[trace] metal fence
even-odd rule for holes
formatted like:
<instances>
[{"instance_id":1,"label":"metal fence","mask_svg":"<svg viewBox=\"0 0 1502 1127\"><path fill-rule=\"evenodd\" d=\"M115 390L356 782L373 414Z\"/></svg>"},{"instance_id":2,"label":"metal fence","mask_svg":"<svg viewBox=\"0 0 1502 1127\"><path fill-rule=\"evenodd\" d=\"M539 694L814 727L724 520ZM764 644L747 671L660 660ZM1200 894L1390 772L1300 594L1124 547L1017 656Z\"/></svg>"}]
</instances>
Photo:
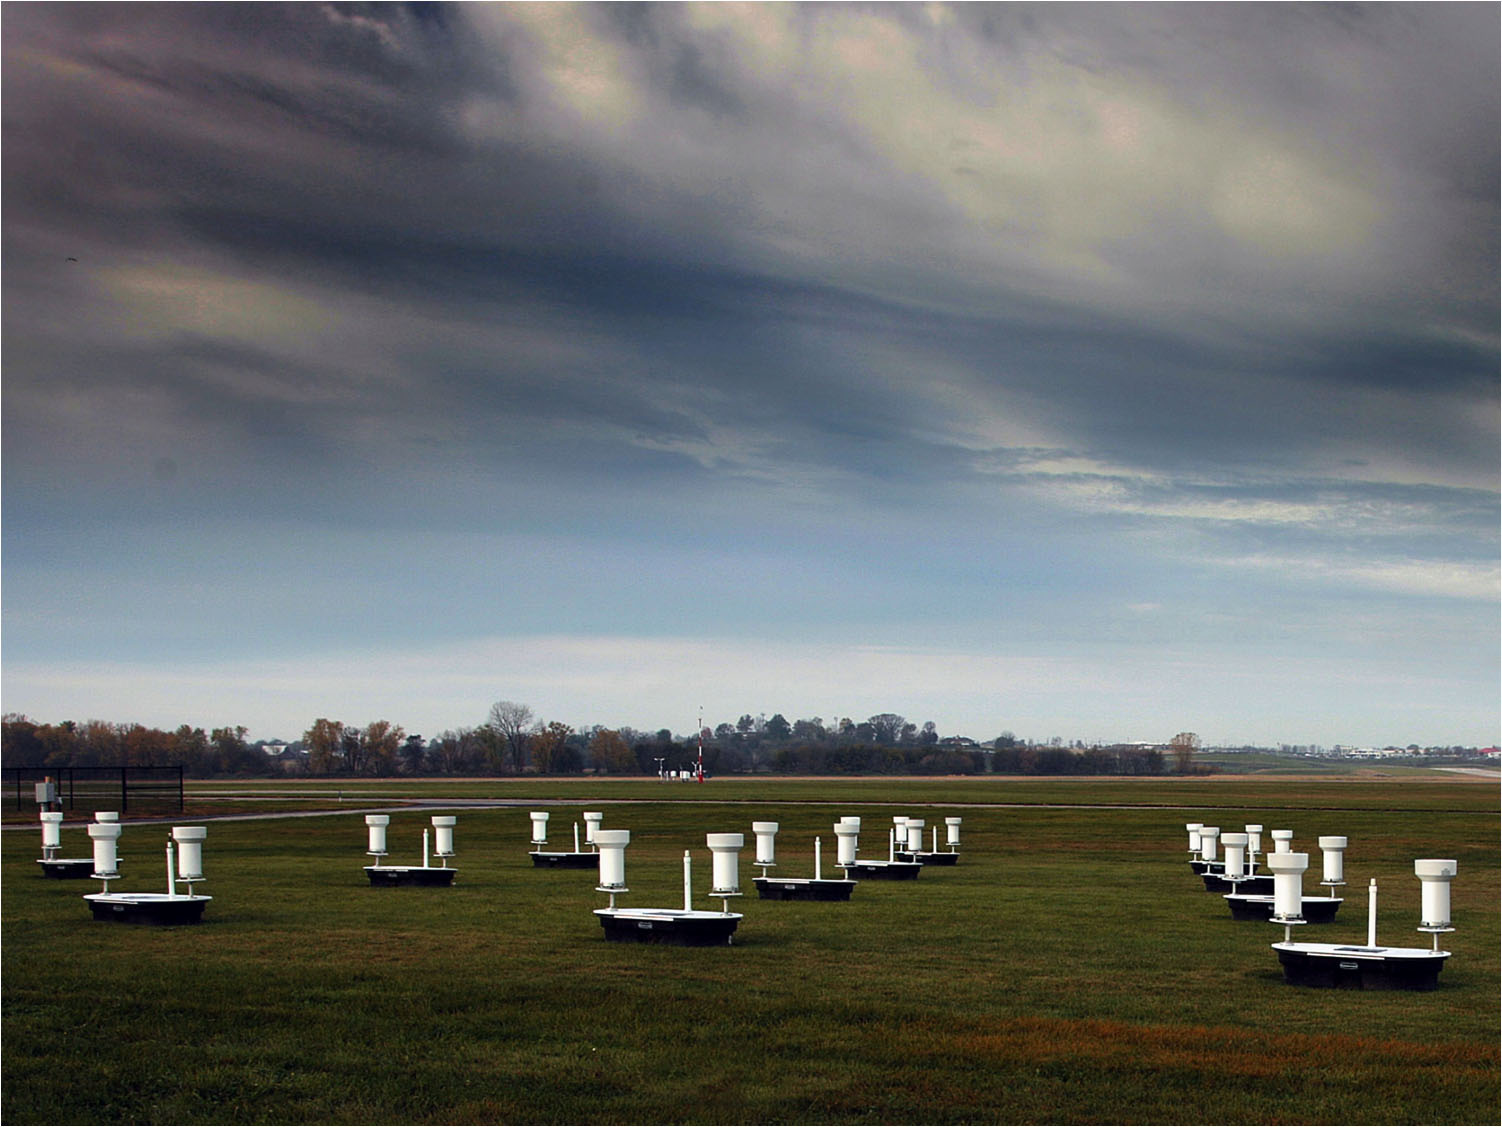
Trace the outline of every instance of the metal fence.
<instances>
[{"instance_id":1,"label":"metal fence","mask_svg":"<svg viewBox=\"0 0 1502 1127\"><path fill-rule=\"evenodd\" d=\"M64 811L116 810L121 813L182 813L184 799L183 766L157 767L3 767L3 804L5 809L24 812L37 810L36 785L50 779L56 786L58 799Z\"/></svg>"}]
</instances>

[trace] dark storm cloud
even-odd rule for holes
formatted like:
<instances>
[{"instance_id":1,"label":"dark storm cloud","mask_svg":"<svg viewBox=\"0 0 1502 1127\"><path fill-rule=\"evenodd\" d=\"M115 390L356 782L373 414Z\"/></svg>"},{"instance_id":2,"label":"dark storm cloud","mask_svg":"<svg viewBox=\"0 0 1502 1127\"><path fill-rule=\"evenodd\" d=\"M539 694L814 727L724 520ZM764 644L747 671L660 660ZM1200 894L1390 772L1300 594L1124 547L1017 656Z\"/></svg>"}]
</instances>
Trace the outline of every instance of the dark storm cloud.
<instances>
[{"instance_id":1,"label":"dark storm cloud","mask_svg":"<svg viewBox=\"0 0 1502 1127\"><path fill-rule=\"evenodd\" d=\"M1490 6L1105 5L874 7L514 6L83 5L8 8L5 32L7 466L15 482L46 474L60 447L42 436L61 420L79 436L67 458L152 467L172 440L179 487L210 459L220 480L262 481L271 508L299 466L318 466L323 511L389 496L368 481L419 464L512 481L522 468L558 463L538 487L573 497L592 488L764 488L758 511L776 515L789 495L932 512L1057 487L1127 521L1197 519L1281 528L1292 495L1335 497L1360 513L1366 490L1487 486L1494 472L1496 340L1497 11ZM1475 546L1468 500L1433 511Z\"/></svg>"}]
</instances>

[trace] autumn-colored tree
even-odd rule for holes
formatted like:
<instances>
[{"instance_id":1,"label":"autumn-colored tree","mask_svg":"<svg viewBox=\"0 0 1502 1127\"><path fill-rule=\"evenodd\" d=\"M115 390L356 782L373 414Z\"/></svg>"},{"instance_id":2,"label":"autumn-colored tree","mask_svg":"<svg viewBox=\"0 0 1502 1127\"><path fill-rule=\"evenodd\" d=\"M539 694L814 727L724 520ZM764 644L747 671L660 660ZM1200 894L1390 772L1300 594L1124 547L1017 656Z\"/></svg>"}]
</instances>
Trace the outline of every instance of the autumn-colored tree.
<instances>
[{"instance_id":1,"label":"autumn-colored tree","mask_svg":"<svg viewBox=\"0 0 1502 1127\"><path fill-rule=\"evenodd\" d=\"M341 722L319 717L304 734L303 741L309 755L308 764L309 772L314 775L327 775L335 770L343 754L342 749L344 726Z\"/></svg>"},{"instance_id":2,"label":"autumn-colored tree","mask_svg":"<svg viewBox=\"0 0 1502 1127\"><path fill-rule=\"evenodd\" d=\"M363 761L362 766L363 773L383 776L395 773L398 755L405 734L402 728L384 720L377 720L367 725L362 734Z\"/></svg>"},{"instance_id":3,"label":"autumn-colored tree","mask_svg":"<svg viewBox=\"0 0 1502 1127\"><path fill-rule=\"evenodd\" d=\"M1179 774L1189 774L1192 770L1194 754L1201 745L1200 737L1196 734L1191 732L1182 732L1175 735L1168 746L1175 759L1176 769Z\"/></svg>"},{"instance_id":4,"label":"autumn-colored tree","mask_svg":"<svg viewBox=\"0 0 1502 1127\"><path fill-rule=\"evenodd\" d=\"M638 769L637 760L630 746L618 731L600 728L594 732L589 742L589 750L593 764L598 771L610 774L620 774L635 773Z\"/></svg>"},{"instance_id":5,"label":"autumn-colored tree","mask_svg":"<svg viewBox=\"0 0 1502 1127\"><path fill-rule=\"evenodd\" d=\"M528 745L532 766L541 774L551 774L561 763L568 738L573 734L573 728L556 720L536 729L529 738Z\"/></svg>"}]
</instances>

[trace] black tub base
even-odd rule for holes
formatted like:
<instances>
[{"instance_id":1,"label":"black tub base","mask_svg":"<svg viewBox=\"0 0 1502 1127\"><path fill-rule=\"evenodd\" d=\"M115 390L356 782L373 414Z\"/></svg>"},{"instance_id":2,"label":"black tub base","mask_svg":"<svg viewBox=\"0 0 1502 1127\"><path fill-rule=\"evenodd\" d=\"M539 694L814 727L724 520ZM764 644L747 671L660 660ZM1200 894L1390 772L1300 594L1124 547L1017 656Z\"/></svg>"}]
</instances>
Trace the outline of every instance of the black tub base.
<instances>
[{"instance_id":1,"label":"black tub base","mask_svg":"<svg viewBox=\"0 0 1502 1127\"><path fill-rule=\"evenodd\" d=\"M760 898L766 900L849 901L857 881L848 879L781 879L762 877L753 879Z\"/></svg>"},{"instance_id":2,"label":"black tub base","mask_svg":"<svg viewBox=\"0 0 1502 1127\"><path fill-rule=\"evenodd\" d=\"M599 864L599 854L595 852L534 852L530 854L534 867L543 868L579 869L598 870Z\"/></svg>"},{"instance_id":3,"label":"black tub base","mask_svg":"<svg viewBox=\"0 0 1502 1127\"><path fill-rule=\"evenodd\" d=\"M900 862L915 862L923 865L946 866L957 865L959 853L939 852L921 852L897 851L896 860Z\"/></svg>"},{"instance_id":4,"label":"black tub base","mask_svg":"<svg viewBox=\"0 0 1502 1127\"><path fill-rule=\"evenodd\" d=\"M742 918L741 914L663 909L598 909L594 912L600 920L606 940L616 942L652 943L681 946L719 946L731 944L733 934Z\"/></svg>"},{"instance_id":5,"label":"black tub base","mask_svg":"<svg viewBox=\"0 0 1502 1127\"><path fill-rule=\"evenodd\" d=\"M453 884L457 872L455 868L408 866L368 866L364 869L372 887L422 886L429 887L447 887Z\"/></svg>"},{"instance_id":6,"label":"black tub base","mask_svg":"<svg viewBox=\"0 0 1502 1127\"><path fill-rule=\"evenodd\" d=\"M200 924L206 906L212 897L197 895L171 895L163 893L97 893L83 897L90 904L94 920L100 921L164 926Z\"/></svg>"},{"instance_id":7,"label":"black tub base","mask_svg":"<svg viewBox=\"0 0 1502 1127\"><path fill-rule=\"evenodd\" d=\"M78 879L92 876L94 865L93 858L75 859L39 859L38 863L42 868L43 876L52 879Z\"/></svg>"},{"instance_id":8,"label":"black tub base","mask_svg":"<svg viewBox=\"0 0 1502 1127\"><path fill-rule=\"evenodd\" d=\"M1317 988L1431 990L1437 989L1439 973L1450 953L1416 948L1389 948L1291 942L1274 944L1287 984Z\"/></svg>"},{"instance_id":9,"label":"black tub base","mask_svg":"<svg viewBox=\"0 0 1502 1127\"><path fill-rule=\"evenodd\" d=\"M857 880L865 879L906 880L916 879L924 866L917 862L887 861L867 861L857 860L853 864L841 867L845 869L848 877Z\"/></svg>"},{"instance_id":10,"label":"black tub base","mask_svg":"<svg viewBox=\"0 0 1502 1127\"><path fill-rule=\"evenodd\" d=\"M1273 913L1275 899L1273 895L1251 895L1238 893L1225 895L1233 919L1269 922ZM1302 897L1301 914L1308 924L1322 924L1332 922L1343 900L1338 897Z\"/></svg>"},{"instance_id":11,"label":"black tub base","mask_svg":"<svg viewBox=\"0 0 1502 1127\"><path fill-rule=\"evenodd\" d=\"M1254 875L1233 883L1217 872L1208 872L1201 875L1205 891L1224 894L1234 892L1245 894L1270 895L1274 892L1274 877L1270 874Z\"/></svg>"}]
</instances>

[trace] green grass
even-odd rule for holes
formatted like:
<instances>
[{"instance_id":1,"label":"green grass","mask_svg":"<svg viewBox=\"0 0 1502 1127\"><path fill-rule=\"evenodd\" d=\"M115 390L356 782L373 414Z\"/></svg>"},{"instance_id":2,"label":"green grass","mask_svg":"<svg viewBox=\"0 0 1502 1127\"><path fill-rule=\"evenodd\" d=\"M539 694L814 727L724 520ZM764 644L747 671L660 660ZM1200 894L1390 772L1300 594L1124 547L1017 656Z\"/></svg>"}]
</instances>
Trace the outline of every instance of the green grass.
<instances>
[{"instance_id":1,"label":"green grass","mask_svg":"<svg viewBox=\"0 0 1502 1127\"><path fill-rule=\"evenodd\" d=\"M1064 781L1018 786L1018 780L718 780L708 785L527 780L344 788L530 801L558 795L549 834L566 843L581 805L607 798L605 824L634 831L627 854L628 906L679 906L683 849L693 850L697 889L709 887L704 832L748 830L753 818L779 820L779 875L810 876L815 833L832 863L836 817L859 812L883 833L892 813L964 815L962 863L907 883L862 882L848 905L758 901L750 848L742 855L743 919L734 948L682 949L605 943L592 909L605 905L591 873L532 869L526 808L459 811L457 883L451 890L369 889L361 872L365 834L359 815L212 824L204 854L212 902L201 927L160 930L93 923L80 897L94 882L46 882L35 874L38 834L3 834L4 1083L0 1113L6 1123L265 1123L1108 1122L1496 1123L1498 1119L1498 806L1495 788L1470 784ZM1455 856L1453 955L1434 993L1314 991L1284 986L1270 945L1281 930L1233 920L1184 865L1185 820L1294 829L1298 846L1325 832L1347 834L1348 901L1336 923L1300 937L1365 940L1365 880L1375 875L1382 890L1381 941L1418 946L1415 856ZM120 840L132 890L161 887L163 828L133 825ZM426 812L392 815L392 864L418 861ZM83 855L88 839L70 826L64 853Z\"/></svg>"}]
</instances>

